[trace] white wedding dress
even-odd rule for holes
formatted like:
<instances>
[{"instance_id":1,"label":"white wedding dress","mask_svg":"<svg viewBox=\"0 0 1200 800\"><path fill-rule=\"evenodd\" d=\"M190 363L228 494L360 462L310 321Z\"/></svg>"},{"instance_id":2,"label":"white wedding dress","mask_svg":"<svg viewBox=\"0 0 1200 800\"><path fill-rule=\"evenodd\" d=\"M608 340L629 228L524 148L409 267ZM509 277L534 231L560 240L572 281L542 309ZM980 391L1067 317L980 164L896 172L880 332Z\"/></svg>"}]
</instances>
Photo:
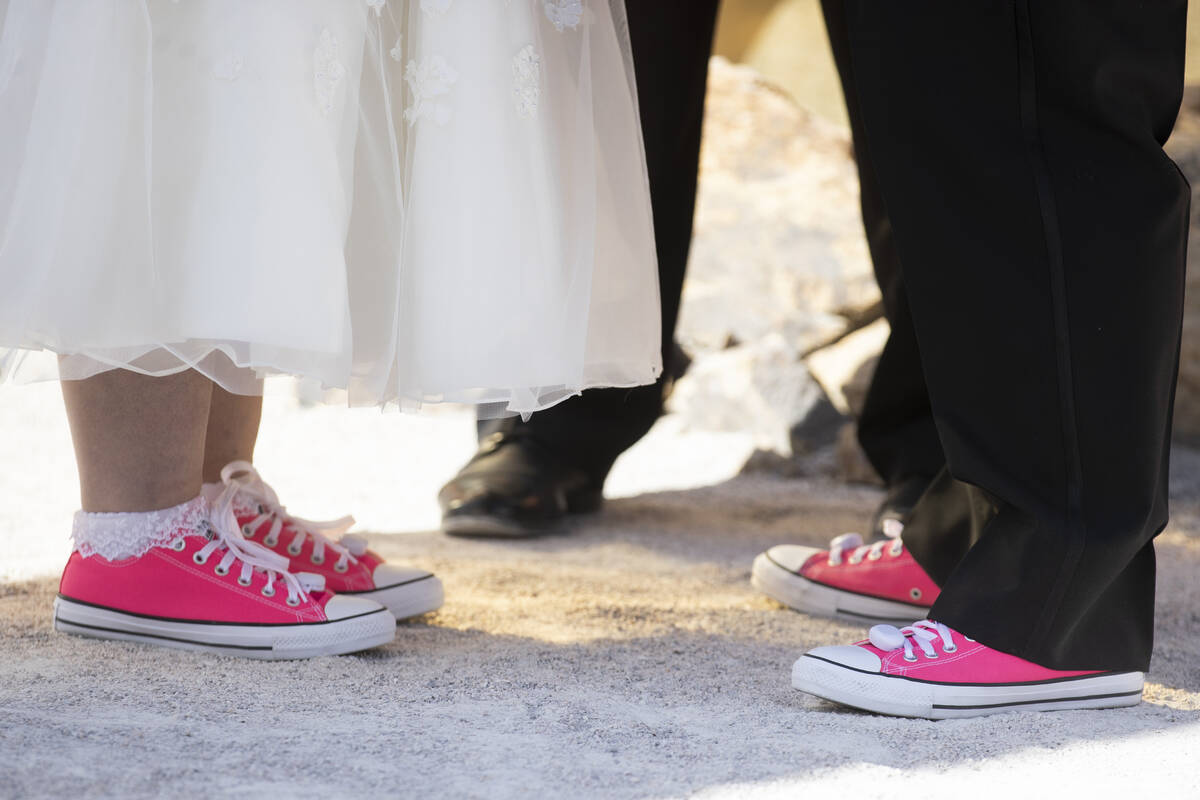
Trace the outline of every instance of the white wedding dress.
<instances>
[{"instance_id":1,"label":"white wedding dress","mask_svg":"<svg viewBox=\"0 0 1200 800\"><path fill-rule=\"evenodd\" d=\"M0 0L0 378L35 376L38 354L57 354L63 378L82 378L116 366L158 376L194 367L233 392L255 393L263 376L283 372L348 389L352 404L472 402L530 413L593 386L630 386L653 382L660 370L659 302L647 181L622 2L586 0Z\"/></svg>"}]
</instances>

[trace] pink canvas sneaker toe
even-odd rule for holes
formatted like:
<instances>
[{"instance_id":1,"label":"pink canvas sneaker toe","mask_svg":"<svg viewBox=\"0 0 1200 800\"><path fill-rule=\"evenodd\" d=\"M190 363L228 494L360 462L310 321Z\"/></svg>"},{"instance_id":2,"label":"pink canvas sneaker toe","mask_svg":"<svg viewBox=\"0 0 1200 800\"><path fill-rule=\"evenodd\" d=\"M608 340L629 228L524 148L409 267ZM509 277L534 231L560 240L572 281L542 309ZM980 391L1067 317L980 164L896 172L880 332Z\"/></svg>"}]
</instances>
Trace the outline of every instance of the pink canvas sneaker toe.
<instances>
[{"instance_id":1,"label":"pink canvas sneaker toe","mask_svg":"<svg viewBox=\"0 0 1200 800\"><path fill-rule=\"evenodd\" d=\"M54 608L54 626L59 631L92 637L133 641L170 647L264 659L291 659L354 652L386 644L395 637L395 617L381 605L366 599L337 596L325 590L320 576L289 574L284 560L241 539L229 509L212 509L204 497L164 512L154 522L156 530L128 530L127 518L155 517L147 514L79 515L76 525L76 548L64 570Z\"/></svg>"},{"instance_id":2,"label":"pink canvas sneaker toe","mask_svg":"<svg viewBox=\"0 0 1200 800\"><path fill-rule=\"evenodd\" d=\"M897 520L887 520L884 528L890 539L865 546L859 534L850 533L834 538L828 550L796 545L778 545L755 558L752 570L752 584L770 597L794 609L816 615L837 617L852 622L904 622L925 614L938 596L940 590L904 546L900 537L903 527Z\"/></svg>"},{"instance_id":3,"label":"pink canvas sneaker toe","mask_svg":"<svg viewBox=\"0 0 1200 800\"><path fill-rule=\"evenodd\" d=\"M443 583L429 571L389 564L367 547L365 538L345 533L354 522L352 516L324 523L291 516L274 491L248 462L236 461L222 469L222 483L205 485L205 494L213 498L231 487L235 491L233 508L243 536L287 559L290 571L318 574L324 578L326 587L342 596L352 596L374 601L386 606L398 620L436 611L444 603Z\"/></svg>"},{"instance_id":4,"label":"pink canvas sneaker toe","mask_svg":"<svg viewBox=\"0 0 1200 800\"><path fill-rule=\"evenodd\" d=\"M1066 671L1050 669L988 647L938 623L925 619L901 630L887 624L872 627L868 640L851 645L819 647L803 655L793 666L792 683L796 689L842 704L882 714L933 719L979 716L1004 712L1102 708L1138 705L1145 679L1142 672Z\"/></svg>"}]
</instances>

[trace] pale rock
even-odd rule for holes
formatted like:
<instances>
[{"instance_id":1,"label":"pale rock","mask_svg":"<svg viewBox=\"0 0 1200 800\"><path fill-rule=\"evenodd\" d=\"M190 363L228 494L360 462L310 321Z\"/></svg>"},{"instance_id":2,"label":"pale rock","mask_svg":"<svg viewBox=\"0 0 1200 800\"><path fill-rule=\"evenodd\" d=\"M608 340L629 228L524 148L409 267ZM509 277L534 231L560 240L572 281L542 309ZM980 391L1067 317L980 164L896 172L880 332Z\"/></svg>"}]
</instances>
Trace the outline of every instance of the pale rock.
<instances>
[{"instance_id":1,"label":"pale rock","mask_svg":"<svg viewBox=\"0 0 1200 800\"><path fill-rule=\"evenodd\" d=\"M872 367L888 338L890 331L887 321L882 318L846 336L837 342L810 355L806 360L810 370L836 407L844 414L857 417L861 410Z\"/></svg>"},{"instance_id":2,"label":"pale rock","mask_svg":"<svg viewBox=\"0 0 1200 800\"><path fill-rule=\"evenodd\" d=\"M848 483L854 483L882 486L883 482L868 459L858 440L856 423L846 422L839 431L834 450L835 474L838 479Z\"/></svg>"},{"instance_id":3,"label":"pale rock","mask_svg":"<svg viewBox=\"0 0 1200 800\"><path fill-rule=\"evenodd\" d=\"M670 411L681 416L689 428L703 431L750 432L757 448L785 458L809 453L833 443L843 420L805 365L782 335L774 332L754 342L709 354L693 363L687 374L679 380L669 401Z\"/></svg>"},{"instance_id":4,"label":"pale rock","mask_svg":"<svg viewBox=\"0 0 1200 800\"><path fill-rule=\"evenodd\" d=\"M1166 148L1193 186L1183 331L1181 346L1179 379L1175 402L1174 434L1179 439L1193 443L1200 443L1200 88L1192 87L1189 91L1174 133Z\"/></svg>"},{"instance_id":5,"label":"pale rock","mask_svg":"<svg viewBox=\"0 0 1200 800\"><path fill-rule=\"evenodd\" d=\"M802 108L751 70L715 57L712 62L694 241L678 331L681 342L694 354L723 347L728 342L750 342L772 333L779 333L793 350L802 354L837 338L865 315L878 314L879 295L865 242L858 204L858 182L848 131Z\"/></svg>"}]
</instances>

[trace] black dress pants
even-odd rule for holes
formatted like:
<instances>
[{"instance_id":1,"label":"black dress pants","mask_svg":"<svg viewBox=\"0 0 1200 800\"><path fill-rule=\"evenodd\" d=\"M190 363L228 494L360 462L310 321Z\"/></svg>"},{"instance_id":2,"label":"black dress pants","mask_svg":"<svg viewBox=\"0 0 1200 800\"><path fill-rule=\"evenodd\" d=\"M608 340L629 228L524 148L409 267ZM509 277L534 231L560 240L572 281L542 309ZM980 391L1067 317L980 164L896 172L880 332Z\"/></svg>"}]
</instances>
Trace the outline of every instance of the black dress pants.
<instances>
[{"instance_id":1,"label":"black dress pants","mask_svg":"<svg viewBox=\"0 0 1200 800\"><path fill-rule=\"evenodd\" d=\"M919 348L910 313L909 303L890 218L881 195L856 98L857 86L852 61L844 0L821 0L831 46L847 104L861 189L861 209L868 246L882 297L883 309L891 330L872 378L858 422L858 439L868 459L889 488L927 484L945 467L945 459L935 426L921 365Z\"/></svg>"},{"instance_id":2,"label":"black dress pants","mask_svg":"<svg viewBox=\"0 0 1200 800\"><path fill-rule=\"evenodd\" d=\"M1182 97L1186 0L844 0L858 107L875 174L892 223L932 412L948 467L922 499L905 531L905 543L943 589L930 616L999 650L1057 669L1146 670L1151 653L1155 568L1152 538L1166 525L1169 442L1181 323L1190 188L1163 150Z\"/></svg>"}]
</instances>

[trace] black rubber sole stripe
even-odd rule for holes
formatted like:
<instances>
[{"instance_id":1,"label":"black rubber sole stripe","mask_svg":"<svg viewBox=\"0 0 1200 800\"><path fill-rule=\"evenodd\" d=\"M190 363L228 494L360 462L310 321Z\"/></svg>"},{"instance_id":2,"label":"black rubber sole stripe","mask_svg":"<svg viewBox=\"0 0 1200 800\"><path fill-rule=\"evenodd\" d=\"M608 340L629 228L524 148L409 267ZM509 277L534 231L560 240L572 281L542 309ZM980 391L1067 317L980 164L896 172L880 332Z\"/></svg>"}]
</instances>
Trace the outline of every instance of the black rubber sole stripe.
<instances>
[{"instance_id":1,"label":"black rubber sole stripe","mask_svg":"<svg viewBox=\"0 0 1200 800\"><path fill-rule=\"evenodd\" d=\"M335 620L298 621L279 623L263 623L245 622L231 623L227 621L213 620L199 620L165 617L133 612L79 600L59 593L58 597L63 600L80 605L139 618L167 622L186 624L209 625L267 628L289 627L297 625L312 626L343 622L387 611L382 608Z\"/></svg>"},{"instance_id":2,"label":"black rubber sole stripe","mask_svg":"<svg viewBox=\"0 0 1200 800\"><path fill-rule=\"evenodd\" d=\"M916 605L892 599L827 585L810 579L795 572L771 558L769 552L764 554L768 561L795 577L815 585L832 590L873 600L880 600L908 606L919 615L930 610L931 606ZM868 615L856 614L838 609L837 614L851 614L868 618L875 618Z\"/></svg>"},{"instance_id":3,"label":"black rubber sole stripe","mask_svg":"<svg viewBox=\"0 0 1200 800\"><path fill-rule=\"evenodd\" d=\"M953 687L1026 686L1046 685L1098 678L1118 673L1106 672L1100 672L1093 674L1050 679L1038 681L991 683L992 682L968 683L952 683L941 681L933 681L903 676L889 675L851 667L832 660L806 653L802 657L824 662L839 668L867 675L922 684Z\"/></svg>"},{"instance_id":4,"label":"black rubber sole stripe","mask_svg":"<svg viewBox=\"0 0 1200 800\"><path fill-rule=\"evenodd\" d=\"M60 616L56 616L54 621L75 627L107 632L123 634L127 636L142 638L148 638L199 645L216 648L239 650L264 651L270 651L274 648L270 646L242 645L215 643L193 640L150 633L136 632L71 621Z\"/></svg>"},{"instance_id":5,"label":"black rubber sole stripe","mask_svg":"<svg viewBox=\"0 0 1200 800\"><path fill-rule=\"evenodd\" d=\"M435 577L432 573L424 576L381 587L376 587L375 589L356 591L340 591L336 594L343 596L352 596L387 590L425 581Z\"/></svg>"},{"instance_id":6,"label":"black rubber sole stripe","mask_svg":"<svg viewBox=\"0 0 1200 800\"><path fill-rule=\"evenodd\" d=\"M1066 697L1050 699L1028 700L989 704L962 705L948 704L932 704L932 709L959 709L964 710L1004 708L1053 703L1062 703L1138 696L1142 695L1142 689L1133 691L1105 694Z\"/></svg>"},{"instance_id":7,"label":"black rubber sole stripe","mask_svg":"<svg viewBox=\"0 0 1200 800\"><path fill-rule=\"evenodd\" d=\"M834 613L843 617L848 616L870 621L897 621L897 618L860 613L839 608ZM922 611L929 611L928 606L917 611L918 615ZM892 603L897 601L888 601ZM861 595L865 597L871 596ZM882 599L880 598L872 598L875 599Z\"/></svg>"}]
</instances>

